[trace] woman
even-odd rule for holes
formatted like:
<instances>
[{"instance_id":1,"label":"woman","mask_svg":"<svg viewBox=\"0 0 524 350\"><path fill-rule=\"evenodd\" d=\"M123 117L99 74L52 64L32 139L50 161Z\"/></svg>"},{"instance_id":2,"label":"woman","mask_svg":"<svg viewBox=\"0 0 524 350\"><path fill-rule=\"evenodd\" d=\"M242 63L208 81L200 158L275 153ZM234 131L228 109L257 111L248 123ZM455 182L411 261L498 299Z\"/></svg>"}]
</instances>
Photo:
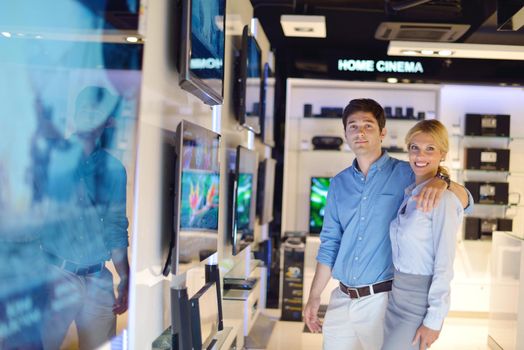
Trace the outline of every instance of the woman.
<instances>
[{"instance_id":1,"label":"woman","mask_svg":"<svg viewBox=\"0 0 524 350\"><path fill-rule=\"evenodd\" d=\"M455 252L456 235L463 216L463 208L457 197L449 191L445 191L437 207L428 213L416 209L417 204L414 199L426 182L435 177L438 171L445 171L439 165L444 159L448 150L448 138L446 129L438 120L423 120L410 129L406 137L410 164L415 174L415 183L406 188L404 200L395 218L390 225L390 233L395 270L392 290L390 294L386 314L383 350L426 349L438 338L442 324L449 308L450 282L453 276L453 263Z\"/></svg>"}]
</instances>

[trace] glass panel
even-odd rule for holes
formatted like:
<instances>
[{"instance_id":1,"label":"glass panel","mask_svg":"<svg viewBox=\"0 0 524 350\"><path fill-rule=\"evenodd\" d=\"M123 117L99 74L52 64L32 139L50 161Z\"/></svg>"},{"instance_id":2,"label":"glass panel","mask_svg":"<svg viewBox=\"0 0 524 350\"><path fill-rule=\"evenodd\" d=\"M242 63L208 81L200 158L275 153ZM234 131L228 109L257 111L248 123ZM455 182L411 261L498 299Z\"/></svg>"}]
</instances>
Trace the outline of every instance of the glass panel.
<instances>
[{"instance_id":1,"label":"glass panel","mask_svg":"<svg viewBox=\"0 0 524 350\"><path fill-rule=\"evenodd\" d=\"M0 349L78 348L79 344L87 348L95 348L126 328L127 319L129 224L131 220L135 157L135 131L141 75L142 45L127 43L124 38L135 33L138 22L137 0L97 1L64 0L38 1L21 0L0 2L0 302Z\"/></svg>"}]
</instances>

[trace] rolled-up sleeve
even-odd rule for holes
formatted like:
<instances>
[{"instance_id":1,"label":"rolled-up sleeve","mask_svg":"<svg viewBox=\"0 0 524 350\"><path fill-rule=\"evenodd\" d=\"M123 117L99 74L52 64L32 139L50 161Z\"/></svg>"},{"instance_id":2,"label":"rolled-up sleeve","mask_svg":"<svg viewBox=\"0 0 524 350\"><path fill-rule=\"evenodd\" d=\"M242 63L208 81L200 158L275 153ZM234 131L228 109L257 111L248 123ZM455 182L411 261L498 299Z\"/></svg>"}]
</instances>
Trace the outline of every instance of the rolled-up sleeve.
<instances>
[{"instance_id":1,"label":"rolled-up sleeve","mask_svg":"<svg viewBox=\"0 0 524 350\"><path fill-rule=\"evenodd\" d=\"M466 214L470 214L473 212L474 206L474 200L471 193L470 192L467 188L464 189L466 190L468 197L468 204L466 208L464 209L464 213Z\"/></svg>"},{"instance_id":2,"label":"rolled-up sleeve","mask_svg":"<svg viewBox=\"0 0 524 350\"><path fill-rule=\"evenodd\" d=\"M428 310L423 322L426 327L435 330L440 330L443 322L449 310L450 298L450 283L453 277L453 263L455 255L456 237L460 224L462 221L464 210L458 198L450 192L446 191L440 204L434 209L432 219L433 241L435 254L434 267L432 282L428 295Z\"/></svg>"},{"instance_id":3,"label":"rolled-up sleeve","mask_svg":"<svg viewBox=\"0 0 524 350\"><path fill-rule=\"evenodd\" d=\"M332 268L338 255L342 235L342 231L337 211L336 196L336 182L332 181L328 192L323 224L322 230L320 234L320 241L321 241L317 256L317 261Z\"/></svg>"}]
</instances>

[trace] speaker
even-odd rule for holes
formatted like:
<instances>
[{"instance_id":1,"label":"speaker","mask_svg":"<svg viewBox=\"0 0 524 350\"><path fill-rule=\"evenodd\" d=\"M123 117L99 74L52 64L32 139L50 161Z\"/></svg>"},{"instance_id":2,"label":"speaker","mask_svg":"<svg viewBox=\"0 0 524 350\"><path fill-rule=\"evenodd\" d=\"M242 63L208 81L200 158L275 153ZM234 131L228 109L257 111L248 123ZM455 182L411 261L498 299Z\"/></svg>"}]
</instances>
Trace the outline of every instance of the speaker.
<instances>
[{"instance_id":1,"label":"speaker","mask_svg":"<svg viewBox=\"0 0 524 350\"><path fill-rule=\"evenodd\" d=\"M512 223L513 223L512 219L507 219L499 218L498 221L497 230L500 231L513 231Z\"/></svg>"},{"instance_id":2,"label":"speaker","mask_svg":"<svg viewBox=\"0 0 524 350\"><path fill-rule=\"evenodd\" d=\"M395 107L395 111L394 118L403 118L403 108L401 107Z\"/></svg>"},{"instance_id":3,"label":"speaker","mask_svg":"<svg viewBox=\"0 0 524 350\"><path fill-rule=\"evenodd\" d=\"M510 137L510 115L472 114L466 114L465 135L470 136L493 136Z\"/></svg>"},{"instance_id":4,"label":"speaker","mask_svg":"<svg viewBox=\"0 0 524 350\"><path fill-rule=\"evenodd\" d=\"M466 217L465 220L465 239L468 240L476 240L480 239L480 220L479 218L471 217Z\"/></svg>"},{"instance_id":5,"label":"speaker","mask_svg":"<svg viewBox=\"0 0 524 350\"><path fill-rule=\"evenodd\" d=\"M341 137L333 136L316 136L312 138L312 143L314 147L314 150L340 150L340 146L343 144L343 140Z\"/></svg>"},{"instance_id":6,"label":"speaker","mask_svg":"<svg viewBox=\"0 0 524 350\"><path fill-rule=\"evenodd\" d=\"M465 187L469 190L473 197L475 203L484 204L508 204L508 196L509 184L506 182L471 182L467 181L469 182L465 182Z\"/></svg>"},{"instance_id":7,"label":"speaker","mask_svg":"<svg viewBox=\"0 0 524 350\"><path fill-rule=\"evenodd\" d=\"M385 117L388 118L392 118L392 107L390 106L385 106L384 109Z\"/></svg>"},{"instance_id":8,"label":"speaker","mask_svg":"<svg viewBox=\"0 0 524 350\"><path fill-rule=\"evenodd\" d=\"M406 118L411 119L417 119L414 114L414 111L413 107L406 107Z\"/></svg>"},{"instance_id":9,"label":"speaker","mask_svg":"<svg viewBox=\"0 0 524 350\"><path fill-rule=\"evenodd\" d=\"M466 169L479 170L488 170L507 171L509 170L510 150L506 149L495 149L473 148L466 148Z\"/></svg>"},{"instance_id":10,"label":"speaker","mask_svg":"<svg viewBox=\"0 0 524 350\"><path fill-rule=\"evenodd\" d=\"M303 108L304 112L304 118L311 118L313 117L313 113L312 108L313 108L312 104L304 104Z\"/></svg>"},{"instance_id":11,"label":"speaker","mask_svg":"<svg viewBox=\"0 0 524 350\"><path fill-rule=\"evenodd\" d=\"M343 108L337 107L321 107L321 111L320 116L323 118L342 118L343 112Z\"/></svg>"}]
</instances>

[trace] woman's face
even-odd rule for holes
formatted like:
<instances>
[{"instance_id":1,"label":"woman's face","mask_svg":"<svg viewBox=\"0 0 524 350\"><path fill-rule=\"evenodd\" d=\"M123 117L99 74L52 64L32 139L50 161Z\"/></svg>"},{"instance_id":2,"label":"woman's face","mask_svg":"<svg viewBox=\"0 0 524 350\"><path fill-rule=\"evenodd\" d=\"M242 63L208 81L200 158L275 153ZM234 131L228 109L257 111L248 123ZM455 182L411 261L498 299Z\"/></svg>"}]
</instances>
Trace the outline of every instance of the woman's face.
<instances>
[{"instance_id":1,"label":"woman's face","mask_svg":"<svg viewBox=\"0 0 524 350\"><path fill-rule=\"evenodd\" d=\"M408 146L409 161L412 169L418 178L426 179L435 176L439 167L440 161L444 159L446 154L439 149L436 144L434 139L431 135L424 133L417 133L411 140Z\"/></svg>"}]
</instances>

